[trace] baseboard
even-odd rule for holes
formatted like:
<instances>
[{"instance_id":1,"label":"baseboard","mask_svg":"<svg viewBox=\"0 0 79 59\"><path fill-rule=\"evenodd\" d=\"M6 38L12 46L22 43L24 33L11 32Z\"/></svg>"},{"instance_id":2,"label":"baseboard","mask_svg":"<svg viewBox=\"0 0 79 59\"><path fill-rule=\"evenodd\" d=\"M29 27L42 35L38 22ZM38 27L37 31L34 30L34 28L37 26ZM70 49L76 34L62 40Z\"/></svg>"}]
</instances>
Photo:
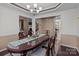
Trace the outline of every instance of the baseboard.
<instances>
[{"instance_id":1,"label":"baseboard","mask_svg":"<svg viewBox=\"0 0 79 59\"><path fill-rule=\"evenodd\" d=\"M64 44L61 44L61 45L73 48L78 48L76 47Z\"/></svg>"},{"instance_id":2,"label":"baseboard","mask_svg":"<svg viewBox=\"0 0 79 59\"><path fill-rule=\"evenodd\" d=\"M0 52L7 50L7 48L3 48L5 49L1 49Z\"/></svg>"},{"instance_id":3,"label":"baseboard","mask_svg":"<svg viewBox=\"0 0 79 59\"><path fill-rule=\"evenodd\" d=\"M79 54L79 49L77 48L76 48L78 52Z\"/></svg>"},{"instance_id":4,"label":"baseboard","mask_svg":"<svg viewBox=\"0 0 79 59\"><path fill-rule=\"evenodd\" d=\"M5 49L1 49L0 52L0 56L2 56L8 53L8 52L7 48L3 48Z\"/></svg>"}]
</instances>

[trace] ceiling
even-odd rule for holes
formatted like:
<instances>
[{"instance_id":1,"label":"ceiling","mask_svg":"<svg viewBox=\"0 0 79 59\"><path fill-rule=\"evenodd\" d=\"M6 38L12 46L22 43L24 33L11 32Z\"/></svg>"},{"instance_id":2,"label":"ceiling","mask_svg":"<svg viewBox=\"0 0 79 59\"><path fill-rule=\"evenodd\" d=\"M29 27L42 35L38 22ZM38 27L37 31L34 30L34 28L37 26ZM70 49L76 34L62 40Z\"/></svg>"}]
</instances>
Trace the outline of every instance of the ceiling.
<instances>
[{"instance_id":1,"label":"ceiling","mask_svg":"<svg viewBox=\"0 0 79 59\"><path fill-rule=\"evenodd\" d=\"M79 3L63 3L61 7L56 10L56 11L60 11L64 10L71 9L79 7Z\"/></svg>"},{"instance_id":2,"label":"ceiling","mask_svg":"<svg viewBox=\"0 0 79 59\"><path fill-rule=\"evenodd\" d=\"M43 13L53 11L60 11L70 9L74 8L79 7L79 3L64 3L59 6L58 5L58 9L56 6L60 3L37 3L37 7L38 6L42 7L42 12L39 13ZM20 6L25 9L26 9L27 12L27 10L26 5L30 5L33 9L33 4L35 3L16 3L16 5ZM55 7L57 8L54 8ZM47 10L46 11L46 9L47 9Z\"/></svg>"},{"instance_id":3,"label":"ceiling","mask_svg":"<svg viewBox=\"0 0 79 59\"><path fill-rule=\"evenodd\" d=\"M38 8L39 7L42 7L42 10L48 9L49 8L54 7L59 3L37 3ZM19 5L25 8L26 8L26 5L30 5L31 7L32 8L33 8L33 4L35 3L16 3Z\"/></svg>"}]
</instances>

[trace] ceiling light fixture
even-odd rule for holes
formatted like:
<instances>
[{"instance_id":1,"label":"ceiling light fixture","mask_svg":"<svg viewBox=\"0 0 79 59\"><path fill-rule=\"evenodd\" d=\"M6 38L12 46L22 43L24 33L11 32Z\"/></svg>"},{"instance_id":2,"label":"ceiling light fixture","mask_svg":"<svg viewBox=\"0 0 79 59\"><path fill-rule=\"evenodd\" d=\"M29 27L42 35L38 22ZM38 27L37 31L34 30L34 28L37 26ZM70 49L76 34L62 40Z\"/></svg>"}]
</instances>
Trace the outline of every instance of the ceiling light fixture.
<instances>
[{"instance_id":1,"label":"ceiling light fixture","mask_svg":"<svg viewBox=\"0 0 79 59\"><path fill-rule=\"evenodd\" d=\"M37 8L37 4L34 4L34 8Z\"/></svg>"},{"instance_id":2,"label":"ceiling light fixture","mask_svg":"<svg viewBox=\"0 0 79 59\"><path fill-rule=\"evenodd\" d=\"M39 6L35 3L34 5L33 3L33 7L29 5L26 6L28 10L30 10L31 13L39 13L42 9L42 7L37 7Z\"/></svg>"},{"instance_id":3,"label":"ceiling light fixture","mask_svg":"<svg viewBox=\"0 0 79 59\"><path fill-rule=\"evenodd\" d=\"M28 8L26 9L30 9L30 5L25 6Z\"/></svg>"}]
</instances>

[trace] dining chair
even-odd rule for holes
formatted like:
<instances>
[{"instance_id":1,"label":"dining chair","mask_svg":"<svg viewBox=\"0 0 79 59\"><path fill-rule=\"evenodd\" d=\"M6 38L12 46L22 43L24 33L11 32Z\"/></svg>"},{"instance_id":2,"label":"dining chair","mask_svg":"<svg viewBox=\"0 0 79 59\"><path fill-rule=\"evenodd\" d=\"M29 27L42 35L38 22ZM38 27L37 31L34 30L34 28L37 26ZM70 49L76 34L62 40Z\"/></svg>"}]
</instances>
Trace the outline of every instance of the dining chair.
<instances>
[{"instance_id":1,"label":"dining chair","mask_svg":"<svg viewBox=\"0 0 79 59\"><path fill-rule=\"evenodd\" d=\"M57 31L55 31L55 34L53 38L53 36L49 38L48 43L48 45L47 46L43 46L41 47L46 49L46 56L51 56L49 55L53 56L55 53L55 46L57 35Z\"/></svg>"},{"instance_id":2,"label":"dining chair","mask_svg":"<svg viewBox=\"0 0 79 59\"><path fill-rule=\"evenodd\" d=\"M56 51L55 53L55 47L56 43L57 39L56 41L57 36L57 32L56 30L52 43L50 47L51 54L52 56L55 55Z\"/></svg>"},{"instance_id":3,"label":"dining chair","mask_svg":"<svg viewBox=\"0 0 79 59\"><path fill-rule=\"evenodd\" d=\"M26 37L26 33L24 32L19 32L18 37L19 35L19 40L25 38Z\"/></svg>"}]
</instances>

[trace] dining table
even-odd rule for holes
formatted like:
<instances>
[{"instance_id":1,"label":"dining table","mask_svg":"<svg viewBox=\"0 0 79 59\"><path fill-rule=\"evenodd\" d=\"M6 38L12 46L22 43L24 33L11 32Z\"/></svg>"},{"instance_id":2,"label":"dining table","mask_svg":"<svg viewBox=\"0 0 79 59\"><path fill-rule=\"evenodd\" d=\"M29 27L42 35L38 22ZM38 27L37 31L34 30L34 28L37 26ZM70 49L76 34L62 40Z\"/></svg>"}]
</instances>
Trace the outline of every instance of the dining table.
<instances>
[{"instance_id":1,"label":"dining table","mask_svg":"<svg viewBox=\"0 0 79 59\"><path fill-rule=\"evenodd\" d=\"M11 56L13 52L14 53L21 53L22 57L23 56L27 55L27 52L32 50L38 47L44 43L44 42L48 41L49 36L45 34L39 34L39 35L28 37L23 39L10 42L9 43L7 47L7 49Z\"/></svg>"}]
</instances>

